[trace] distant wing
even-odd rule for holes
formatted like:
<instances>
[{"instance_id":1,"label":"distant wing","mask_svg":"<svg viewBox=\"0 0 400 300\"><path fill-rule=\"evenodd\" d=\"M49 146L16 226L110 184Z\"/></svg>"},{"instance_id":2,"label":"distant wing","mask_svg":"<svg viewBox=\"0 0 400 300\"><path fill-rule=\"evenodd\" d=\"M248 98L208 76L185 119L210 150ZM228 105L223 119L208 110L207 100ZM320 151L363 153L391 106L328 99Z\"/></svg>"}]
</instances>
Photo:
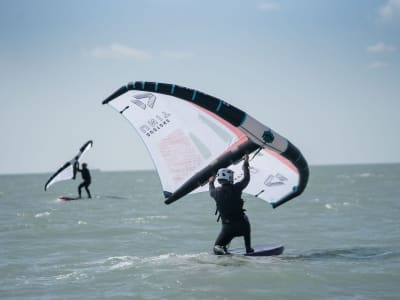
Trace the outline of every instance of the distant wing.
<instances>
[{"instance_id":1,"label":"distant wing","mask_svg":"<svg viewBox=\"0 0 400 300\"><path fill-rule=\"evenodd\" d=\"M301 153L286 139L239 109L224 101L198 91L170 84L147 82L135 82L122 87L102 102L111 106L131 123L145 143L157 169L164 191L165 203L169 204L190 193L203 191L208 188L205 184L210 176L215 174L219 168L227 167L240 160L245 153L255 153L261 148L253 160L253 173L257 170L258 175L252 176L251 183L246 191L268 201L275 207L299 195L305 188L308 178L308 166ZM286 187L278 187L278 180ZM240 176L240 170L236 173Z\"/></svg>"},{"instance_id":2,"label":"distant wing","mask_svg":"<svg viewBox=\"0 0 400 300\"><path fill-rule=\"evenodd\" d=\"M57 182L66 180L75 179L76 169L74 165L74 160L73 160L66 163L58 170L54 173L46 183L45 186L45 190L46 190L52 185Z\"/></svg>"},{"instance_id":3,"label":"distant wing","mask_svg":"<svg viewBox=\"0 0 400 300\"><path fill-rule=\"evenodd\" d=\"M90 140L84 144L79 150L79 152L75 158L76 161L80 161L81 159L87 151L93 147L93 142L94 141Z\"/></svg>"},{"instance_id":4,"label":"distant wing","mask_svg":"<svg viewBox=\"0 0 400 300\"><path fill-rule=\"evenodd\" d=\"M45 185L45 190L46 190L52 185L57 182L66 180L75 179L76 173L77 172L76 167L76 163L78 163L84 154L92 147L93 143L91 140L87 142L79 149L79 150L78 154L71 160L67 162L51 176Z\"/></svg>"}]
</instances>

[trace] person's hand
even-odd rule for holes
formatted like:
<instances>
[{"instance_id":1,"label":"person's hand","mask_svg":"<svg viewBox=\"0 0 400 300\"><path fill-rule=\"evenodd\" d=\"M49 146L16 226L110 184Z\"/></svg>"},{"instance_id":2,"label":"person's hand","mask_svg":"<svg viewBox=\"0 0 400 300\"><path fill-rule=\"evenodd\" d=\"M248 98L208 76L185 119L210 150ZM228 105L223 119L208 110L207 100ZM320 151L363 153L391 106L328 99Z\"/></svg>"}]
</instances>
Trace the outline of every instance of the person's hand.
<instances>
[{"instance_id":1,"label":"person's hand","mask_svg":"<svg viewBox=\"0 0 400 300\"><path fill-rule=\"evenodd\" d=\"M216 177L215 176L211 176L210 178L209 176L209 183L213 183L214 182Z\"/></svg>"},{"instance_id":2,"label":"person's hand","mask_svg":"<svg viewBox=\"0 0 400 300\"><path fill-rule=\"evenodd\" d=\"M248 168L249 166L249 155L247 154L246 153L243 157L243 167L241 168Z\"/></svg>"}]
</instances>

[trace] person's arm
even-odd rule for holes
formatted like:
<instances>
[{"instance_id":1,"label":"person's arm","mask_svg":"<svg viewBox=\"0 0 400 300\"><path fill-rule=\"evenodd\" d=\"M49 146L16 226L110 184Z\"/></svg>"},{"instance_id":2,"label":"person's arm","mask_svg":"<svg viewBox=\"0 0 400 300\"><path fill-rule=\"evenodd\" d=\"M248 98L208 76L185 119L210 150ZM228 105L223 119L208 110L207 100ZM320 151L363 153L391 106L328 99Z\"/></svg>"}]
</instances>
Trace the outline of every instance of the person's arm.
<instances>
[{"instance_id":1,"label":"person's arm","mask_svg":"<svg viewBox=\"0 0 400 300\"><path fill-rule=\"evenodd\" d=\"M81 169L79 167L79 162L77 161L73 164L75 164L75 169L77 172L81 172Z\"/></svg>"},{"instance_id":2,"label":"person's arm","mask_svg":"<svg viewBox=\"0 0 400 300\"><path fill-rule=\"evenodd\" d=\"M245 154L243 158L244 162L243 163L242 168L244 175L243 179L235 185L237 186L242 190L246 188L250 180L249 164L248 159L249 161L249 157L248 154Z\"/></svg>"},{"instance_id":3,"label":"person's arm","mask_svg":"<svg viewBox=\"0 0 400 300\"><path fill-rule=\"evenodd\" d=\"M216 189L214 184L215 178L215 176L211 176L209 179L209 192L211 197L215 198Z\"/></svg>"}]
</instances>

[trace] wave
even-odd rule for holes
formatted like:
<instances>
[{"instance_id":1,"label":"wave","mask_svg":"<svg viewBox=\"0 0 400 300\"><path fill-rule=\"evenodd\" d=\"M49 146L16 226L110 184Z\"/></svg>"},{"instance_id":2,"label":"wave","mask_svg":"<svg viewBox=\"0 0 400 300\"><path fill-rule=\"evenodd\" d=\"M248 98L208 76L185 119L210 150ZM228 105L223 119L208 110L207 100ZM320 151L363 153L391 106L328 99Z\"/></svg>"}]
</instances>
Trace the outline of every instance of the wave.
<instances>
[{"instance_id":1,"label":"wave","mask_svg":"<svg viewBox=\"0 0 400 300\"><path fill-rule=\"evenodd\" d=\"M339 259L342 260L346 260L385 259L396 257L400 257L400 251L391 248L371 247L355 247L357 248L333 249L316 250L296 255L288 255L284 256L284 260L335 260Z\"/></svg>"},{"instance_id":2,"label":"wave","mask_svg":"<svg viewBox=\"0 0 400 300\"><path fill-rule=\"evenodd\" d=\"M36 215L33 217L38 218L48 217L50 214L50 212L46 211L46 212L34 214Z\"/></svg>"}]
</instances>

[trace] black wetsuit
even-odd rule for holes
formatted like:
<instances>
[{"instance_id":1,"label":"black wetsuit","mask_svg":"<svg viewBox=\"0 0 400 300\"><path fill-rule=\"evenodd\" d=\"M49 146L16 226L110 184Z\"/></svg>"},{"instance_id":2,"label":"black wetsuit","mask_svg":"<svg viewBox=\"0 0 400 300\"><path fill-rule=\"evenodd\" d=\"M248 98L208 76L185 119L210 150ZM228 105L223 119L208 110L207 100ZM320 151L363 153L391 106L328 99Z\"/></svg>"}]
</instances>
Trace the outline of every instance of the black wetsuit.
<instances>
[{"instance_id":1,"label":"black wetsuit","mask_svg":"<svg viewBox=\"0 0 400 300\"><path fill-rule=\"evenodd\" d=\"M215 242L215 246L222 246L226 251L226 247L234 237L243 236L247 252L252 252L251 245L251 230L249 221L246 215L245 215L243 207L242 192L248 184L250 180L250 176L248 163L243 163L244 178L242 180L234 184L224 183L221 187L215 188L214 183L210 182L209 187L210 195L216 201L217 209L220 215L222 226L221 230Z\"/></svg>"},{"instance_id":2,"label":"black wetsuit","mask_svg":"<svg viewBox=\"0 0 400 300\"><path fill-rule=\"evenodd\" d=\"M91 195L88 187L91 183L91 176L89 171L90 170L85 167L81 168L83 169L79 169L78 167L77 171L81 172L82 177L83 181L78 187L78 190L79 198L81 198L81 190L83 186L87 192L88 198L91 198Z\"/></svg>"}]
</instances>

